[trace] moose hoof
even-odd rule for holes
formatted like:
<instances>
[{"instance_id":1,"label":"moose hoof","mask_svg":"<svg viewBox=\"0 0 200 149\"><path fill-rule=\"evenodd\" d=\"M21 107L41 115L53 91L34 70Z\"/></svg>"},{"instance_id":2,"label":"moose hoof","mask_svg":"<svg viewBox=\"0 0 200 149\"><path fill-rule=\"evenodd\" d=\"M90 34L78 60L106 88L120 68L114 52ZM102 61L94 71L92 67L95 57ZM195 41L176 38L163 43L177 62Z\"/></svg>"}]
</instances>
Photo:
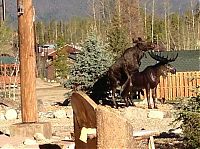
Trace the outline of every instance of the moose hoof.
<instances>
[{"instance_id":1,"label":"moose hoof","mask_svg":"<svg viewBox=\"0 0 200 149\"><path fill-rule=\"evenodd\" d=\"M113 108L118 109L118 106L117 105L113 105Z\"/></svg>"},{"instance_id":2,"label":"moose hoof","mask_svg":"<svg viewBox=\"0 0 200 149\"><path fill-rule=\"evenodd\" d=\"M158 107L156 106L154 106L154 109L158 109Z\"/></svg>"}]
</instances>

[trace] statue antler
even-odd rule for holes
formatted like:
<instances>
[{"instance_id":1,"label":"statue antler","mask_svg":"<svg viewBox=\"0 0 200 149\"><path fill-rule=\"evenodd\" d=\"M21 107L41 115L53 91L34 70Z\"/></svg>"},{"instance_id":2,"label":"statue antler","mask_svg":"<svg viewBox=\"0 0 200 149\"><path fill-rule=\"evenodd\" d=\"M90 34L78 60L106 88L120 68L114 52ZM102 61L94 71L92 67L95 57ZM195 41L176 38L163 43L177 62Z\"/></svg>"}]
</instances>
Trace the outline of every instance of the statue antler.
<instances>
[{"instance_id":1,"label":"statue antler","mask_svg":"<svg viewBox=\"0 0 200 149\"><path fill-rule=\"evenodd\" d=\"M156 60L163 63L167 63L175 61L178 56L178 53L176 54L177 55L172 58L168 58L168 54L167 57L162 56L161 52L159 52L159 55L152 51L151 51L149 52L148 52L151 57Z\"/></svg>"}]
</instances>

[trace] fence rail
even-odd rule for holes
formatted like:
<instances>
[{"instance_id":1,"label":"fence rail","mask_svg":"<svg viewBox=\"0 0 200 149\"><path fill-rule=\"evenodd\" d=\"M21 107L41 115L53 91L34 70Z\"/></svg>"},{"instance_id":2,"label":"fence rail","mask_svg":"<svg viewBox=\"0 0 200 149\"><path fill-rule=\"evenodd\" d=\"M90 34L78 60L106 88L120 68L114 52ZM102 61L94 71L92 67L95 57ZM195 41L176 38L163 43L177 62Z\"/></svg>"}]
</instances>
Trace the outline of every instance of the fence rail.
<instances>
[{"instance_id":1,"label":"fence rail","mask_svg":"<svg viewBox=\"0 0 200 149\"><path fill-rule=\"evenodd\" d=\"M19 85L20 83L20 77L18 76L0 76L0 88L5 87L9 85Z\"/></svg>"},{"instance_id":2,"label":"fence rail","mask_svg":"<svg viewBox=\"0 0 200 149\"><path fill-rule=\"evenodd\" d=\"M166 78L160 77L160 82L157 88L157 98L160 99L164 98L167 100L173 100L177 98L188 97L195 96L197 93L193 91L196 90L197 86L200 86L200 73L199 71L196 71L192 72L177 72L176 75L168 74L168 76ZM143 97L146 98L146 95Z\"/></svg>"}]
</instances>

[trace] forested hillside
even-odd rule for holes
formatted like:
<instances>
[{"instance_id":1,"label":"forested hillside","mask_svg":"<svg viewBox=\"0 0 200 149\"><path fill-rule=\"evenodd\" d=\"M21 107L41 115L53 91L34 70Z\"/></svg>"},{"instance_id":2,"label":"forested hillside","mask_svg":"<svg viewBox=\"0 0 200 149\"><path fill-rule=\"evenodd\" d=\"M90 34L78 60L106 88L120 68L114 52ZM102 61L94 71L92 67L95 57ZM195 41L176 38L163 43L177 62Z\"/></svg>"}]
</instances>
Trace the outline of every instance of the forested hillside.
<instances>
[{"instance_id":1,"label":"forested hillside","mask_svg":"<svg viewBox=\"0 0 200 149\"><path fill-rule=\"evenodd\" d=\"M109 49L115 53L119 53L132 43L132 39L135 38L140 37L147 40L152 41L162 42L168 50L174 48L179 50L186 49L197 49L200 45L200 25L199 21L200 13L199 5L196 0L169 0L165 1L161 0L41 0L33 0L36 12L36 28L37 44L54 43L61 45L68 43L80 44L87 36L89 32L93 31L104 40L101 41L109 45ZM15 15L16 5L16 1L12 0L7 1L7 16L11 15L10 24L17 24Z\"/></svg>"},{"instance_id":2,"label":"forested hillside","mask_svg":"<svg viewBox=\"0 0 200 149\"><path fill-rule=\"evenodd\" d=\"M74 16L85 16L87 13L87 0L33 0L34 5L36 10L37 19L42 20L50 20L54 19L59 20L63 19L64 20L71 18ZM7 9L7 15L11 17L12 20L16 18L16 0L8 0L10 1L6 1Z\"/></svg>"},{"instance_id":3,"label":"forested hillside","mask_svg":"<svg viewBox=\"0 0 200 149\"><path fill-rule=\"evenodd\" d=\"M90 3L91 0L33 0L35 8L36 9L37 19L42 20L50 20L54 19L59 20L64 19L62 20L67 20L75 16L88 16L90 13L91 8L92 10ZM169 0L170 3L170 7L171 11L179 11L179 9L183 12L184 10L188 8L190 4L190 0ZM8 0L10 1L6 1L7 9L7 14L10 18L11 20L15 20L16 18L16 0ZM155 9L158 14L164 14L163 7L164 7L163 2L163 0L155 0L156 5ZM152 0L140 0L140 4L143 8L146 3L149 10L150 12L151 10L152 4ZM192 1L197 2L197 0Z\"/></svg>"}]
</instances>

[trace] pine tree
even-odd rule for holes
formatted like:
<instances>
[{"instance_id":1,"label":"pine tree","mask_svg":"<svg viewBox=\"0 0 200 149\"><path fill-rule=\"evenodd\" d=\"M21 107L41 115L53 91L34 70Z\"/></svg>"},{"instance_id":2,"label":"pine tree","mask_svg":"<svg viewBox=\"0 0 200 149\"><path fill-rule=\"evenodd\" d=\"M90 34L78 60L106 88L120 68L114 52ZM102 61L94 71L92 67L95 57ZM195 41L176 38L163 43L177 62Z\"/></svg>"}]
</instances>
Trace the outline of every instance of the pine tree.
<instances>
[{"instance_id":1,"label":"pine tree","mask_svg":"<svg viewBox=\"0 0 200 149\"><path fill-rule=\"evenodd\" d=\"M74 64L71 69L70 76L69 75L70 78L65 85L65 86L69 85L69 86L73 87L74 84L79 85L80 89L85 90L85 91L91 87L94 83L104 72L108 70L108 67L112 64L113 60L112 56L110 52L105 50L106 46L101 44L103 43L101 41L93 32L89 34L89 35L83 44L83 46L82 50L77 56L77 58Z\"/></svg>"},{"instance_id":2,"label":"pine tree","mask_svg":"<svg viewBox=\"0 0 200 149\"><path fill-rule=\"evenodd\" d=\"M11 53L10 49L9 49L11 41L12 41L12 37L13 33L11 29L8 27L6 23L2 23L0 27L0 36L1 34L0 42L0 53L4 53L3 54L7 53Z\"/></svg>"},{"instance_id":3,"label":"pine tree","mask_svg":"<svg viewBox=\"0 0 200 149\"><path fill-rule=\"evenodd\" d=\"M129 42L128 41L128 36L127 31L125 27L120 25L120 21L118 16L116 14L113 18L110 30L109 31L107 36L108 40L108 49L112 52L114 53L115 57L119 55L121 55L121 54L127 47Z\"/></svg>"},{"instance_id":4,"label":"pine tree","mask_svg":"<svg viewBox=\"0 0 200 149\"><path fill-rule=\"evenodd\" d=\"M54 62L53 60L53 65L55 66L56 70L57 73L59 77L63 78L67 78L67 76L69 69L69 60L67 59L68 55L68 54L65 53L67 52L61 49L58 49L57 52L57 56L58 56Z\"/></svg>"},{"instance_id":5,"label":"pine tree","mask_svg":"<svg viewBox=\"0 0 200 149\"><path fill-rule=\"evenodd\" d=\"M175 125L177 122L181 122L180 128L182 129L184 137L183 142L186 146L186 148L193 149L199 149L200 145L200 106L200 91L198 86L194 91L195 94L196 92L196 96L191 97L178 103L177 106L178 109L175 116L176 116L176 119L174 121Z\"/></svg>"}]
</instances>

